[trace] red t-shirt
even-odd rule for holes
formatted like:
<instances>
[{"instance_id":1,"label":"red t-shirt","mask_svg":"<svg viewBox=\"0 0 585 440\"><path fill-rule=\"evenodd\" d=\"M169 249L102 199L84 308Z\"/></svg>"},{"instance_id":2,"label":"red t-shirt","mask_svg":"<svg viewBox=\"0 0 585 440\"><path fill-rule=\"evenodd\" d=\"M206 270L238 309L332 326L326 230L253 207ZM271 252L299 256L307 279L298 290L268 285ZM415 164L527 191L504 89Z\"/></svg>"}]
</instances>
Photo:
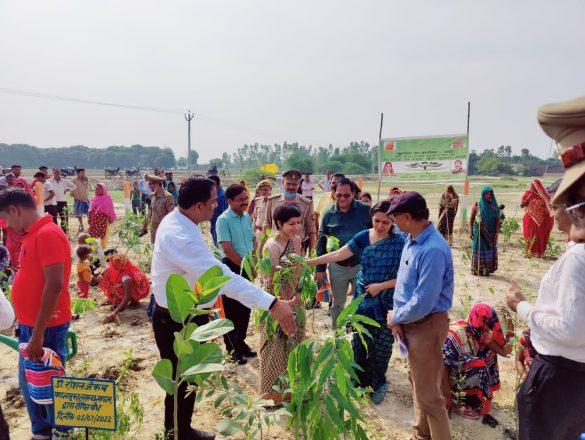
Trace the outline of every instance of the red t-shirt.
<instances>
[{"instance_id":1,"label":"red t-shirt","mask_svg":"<svg viewBox=\"0 0 585 440\"><path fill-rule=\"evenodd\" d=\"M20 268L17 272L12 288L12 298L17 320L21 325L34 326L41 306L41 300L45 282L43 268L64 262L64 268L62 288L55 311L49 322L48 327L58 326L71 321L70 298L68 289L71 267L71 250L69 242L62 230L53 222L51 215L45 215L28 228L23 238L20 256Z\"/></svg>"}]
</instances>

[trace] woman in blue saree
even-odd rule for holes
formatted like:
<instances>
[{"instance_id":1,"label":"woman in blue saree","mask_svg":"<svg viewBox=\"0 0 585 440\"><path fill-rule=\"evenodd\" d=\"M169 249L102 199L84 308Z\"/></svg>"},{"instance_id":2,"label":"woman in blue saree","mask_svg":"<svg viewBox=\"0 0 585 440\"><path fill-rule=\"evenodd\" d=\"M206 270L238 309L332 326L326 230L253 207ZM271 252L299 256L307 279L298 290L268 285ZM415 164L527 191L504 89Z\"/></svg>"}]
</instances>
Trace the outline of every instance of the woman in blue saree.
<instances>
[{"instance_id":1,"label":"woman in blue saree","mask_svg":"<svg viewBox=\"0 0 585 440\"><path fill-rule=\"evenodd\" d=\"M314 265L341 261L355 255L360 257L361 269L357 277L357 284L354 296L364 295L364 297L356 312L377 321L381 327L365 326L372 338L366 336L367 348L363 345L359 337L355 333L352 343L355 361L364 371L356 371L361 386L366 387L370 386L373 391L371 397L376 405L383 401L388 387L385 375L392 354L393 335L386 325L386 315L393 306L393 297L396 278L405 241L405 234L395 232L393 222L386 214L390 206L389 200L375 204L371 211L373 228L359 232L344 246L337 251L309 260L308 263Z\"/></svg>"},{"instance_id":2,"label":"woman in blue saree","mask_svg":"<svg viewBox=\"0 0 585 440\"><path fill-rule=\"evenodd\" d=\"M478 275L487 276L497 270L498 266L497 244L500 221L500 210L494 194L493 189L489 186L485 186L481 192L481 197L479 203L475 203L472 208L470 222L470 226L472 242L472 256L471 269L473 274Z\"/></svg>"}]
</instances>

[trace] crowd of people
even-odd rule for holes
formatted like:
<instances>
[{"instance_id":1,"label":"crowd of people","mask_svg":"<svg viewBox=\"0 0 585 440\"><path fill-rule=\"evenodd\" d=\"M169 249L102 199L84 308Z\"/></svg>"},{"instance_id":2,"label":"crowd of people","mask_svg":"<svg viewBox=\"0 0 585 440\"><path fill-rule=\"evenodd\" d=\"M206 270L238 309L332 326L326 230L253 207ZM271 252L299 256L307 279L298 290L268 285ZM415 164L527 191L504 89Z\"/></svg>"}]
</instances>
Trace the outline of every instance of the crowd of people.
<instances>
[{"instance_id":1,"label":"crowd of people","mask_svg":"<svg viewBox=\"0 0 585 440\"><path fill-rule=\"evenodd\" d=\"M328 312L334 330L349 296L363 297L357 311L379 325L366 325L365 345L356 334L352 340L358 385L371 388L370 399L376 404L382 403L389 388L386 376L395 341L408 362L415 418L412 429L413 439L451 439L450 413L495 427L500 423L491 413L493 397L500 386L498 356L510 357L516 331L508 314L514 312L527 324L516 352L516 366L524 378L518 393L519 439L576 438L585 430L585 399L580 390L585 384L585 291L581 276L585 261L585 97L571 102L543 106L537 115L544 131L559 144L566 175L547 189L537 178L519 201L524 209L523 231L527 255L543 258L554 222L567 236L567 249L543 277L535 306L529 303L519 287L512 281L506 300L509 311L484 302L473 304L466 319L450 322L455 280L451 250L460 200L453 186L448 186L440 198L437 225L432 222L426 199L418 192L392 187L387 198L376 203L344 174L330 172L318 183L309 174L290 169L281 174L281 193L271 194L274 181L264 177L257 185L253 196L245 181L223 187L220 177L190 177L177 184L171 172L158 171L132 183L130 195L133 213L144 216L143 233L150 231L153 253L150 277L131 261L130 256L108 246L112 225L117 219L115 205L105 183L90 184L82 168L71 181L62 178L57 168L49 179L47 167L40 167L30 183L17 164L0 181L0 223L4 246L0 247L0 273L11 286L11 303L0 293L0 328L10 328L16 318L18 341L23 345L19 359L19 382L35 439L67 438L70 429L54 425L51 404L39 404L31 394L25 371L26 362L42 362L52 355L66 361L66 337L71 321L69 282L72 258L67 193L73 198L73 214L80 222L75 251L78 297L87 298L92 287L102 291L112 309L103 322L118 322L122 311L151 296L153 333L160 355L177 369L177 358L173 348L174 335L182 327L171 319L166 296L166 282L170 274L181 273L191 286L210 267L219 265L230 280L221 290L221 308L235 328L224 336L225 348L238 366L259 355L259 394L277 407L290 397L273 388L286 373L291 340L299 343L306 338L304 309L322 306L317 296L308 304L299 297L302 265L295 255L314 268L318 289L329 291ZM493 188L486 185L472 208L468 226L471 238L471 272L478 276L488 276L498 270L498 240L504 217ZM187 392L187 382L178 389L178 433L180 439L212 439L215 435L191 427L196 394ZM280 326L276 334L265 324L260 327L260 345L254 348L246 341L252 308L267 311ZM243 271L243 260L260 248L271 261L270 272ZM164 426L168 438L174 438L173 396L165 395ZM218 260L201 227L209 223L212 242L221 256ZM0 436L8 437L8 429L0 410ZM200 314L192 321L199 326L209 321L209 314ZM318 188L324 191L317 201L314 192ZM200 308L217 307L215 301ZM328 244L334 237L336 249Z\"/></svg>"}]
</instances>

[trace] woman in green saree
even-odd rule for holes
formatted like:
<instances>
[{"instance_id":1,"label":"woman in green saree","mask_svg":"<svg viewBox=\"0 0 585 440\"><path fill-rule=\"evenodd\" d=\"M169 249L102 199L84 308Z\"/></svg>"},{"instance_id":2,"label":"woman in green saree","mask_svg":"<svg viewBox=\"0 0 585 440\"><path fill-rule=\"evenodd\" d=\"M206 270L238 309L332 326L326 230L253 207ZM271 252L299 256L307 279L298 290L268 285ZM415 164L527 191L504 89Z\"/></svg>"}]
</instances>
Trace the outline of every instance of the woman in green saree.
<instances>
[{"instance_id":1,"label":"woman in green saree","mask_svg":"<svg viewBox=\"0 0 585 440\"><path fill-rule=\"evenodd\" d=\"M479 202L474 204L471 211L470 226L472 242L472 256L471 269L473 274L478 275L487 276L496 271L498 267L497 243L500 219L500 211L499 206L494 195L493 189L489 186L485 186L482 190Z\"/></svg>"}]
</instances>

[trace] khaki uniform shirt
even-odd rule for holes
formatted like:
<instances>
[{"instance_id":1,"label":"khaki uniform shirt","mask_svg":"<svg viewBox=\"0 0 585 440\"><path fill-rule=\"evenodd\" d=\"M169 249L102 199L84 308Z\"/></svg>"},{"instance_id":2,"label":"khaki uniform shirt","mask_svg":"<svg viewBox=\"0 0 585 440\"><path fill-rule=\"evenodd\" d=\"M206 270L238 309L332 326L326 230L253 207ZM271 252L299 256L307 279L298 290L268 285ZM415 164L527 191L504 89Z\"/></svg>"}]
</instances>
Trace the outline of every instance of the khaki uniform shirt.
<instances>
[{"instance_id":1,"label":"khaki uniform shirt","mask_svg":"<svg viewBox=\"0 0 585 440\"><path fill-rule=\"evenodd\" d=\"M254 227L259 228L263 228L266 216L266 212L268 201L265 202L262 197L255 198L254 210L252 214L252 218Z\"/></svg>"},{"instance_id":2,"label":"khaki uniform shirt","mask_svg":"<svg viewBox=\"0 0 585 440\"><path fill-rule=\"evenodd\" d=\"M151 197L151 223L154 225L158 225L166 215L170 213L175 207L173 195L166 191L164 191L162 195L158 196L155 192Z\"/></svg>"},{"instance_id":3,"label":"khaki uniform shirt","mask_svg":"<svg viewBox=\"0 0 585 440\"><path fill-rule=\"evenodd\" d=\"M83 180L83 181L76 177L76 178L71 181L76 187L76 188L70 191L71 195L75 200L79 200L89 202L89 194L90 186L88 180Z\"/></svg>"},{"instance_id":4,"label":"khaki uniform shirt","mask_svg":"<svg viewBox=\"0 0 585 440\"><path fill-rule=\"evenodd\" d=\"M273 215L276 208L285 203L295 204L300 209L301 213L302 230L300 234L303 241L308 238L310 234L317 232L315 227L314 216L313 201L301 195L297 195L294 201L285 201L284 194L280 194L269 197L266 208L266 212L264 224L264 228L268 228L276 230L276 226L273 221Z\"/></svg>"}]
</instances>

